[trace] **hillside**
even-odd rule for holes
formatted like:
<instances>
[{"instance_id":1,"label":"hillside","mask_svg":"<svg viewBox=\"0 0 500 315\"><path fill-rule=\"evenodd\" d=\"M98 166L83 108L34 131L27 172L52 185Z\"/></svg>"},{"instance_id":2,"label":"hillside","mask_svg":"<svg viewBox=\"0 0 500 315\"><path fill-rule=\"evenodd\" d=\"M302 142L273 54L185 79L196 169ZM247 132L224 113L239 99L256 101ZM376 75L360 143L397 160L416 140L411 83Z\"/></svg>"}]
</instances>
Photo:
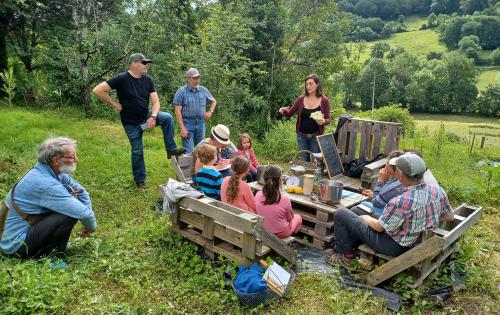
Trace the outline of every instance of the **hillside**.
<instances>
[{"instance_id":1,"label":"hillside","mask_svg":"<svg viewBox=\"0 0 500 315\"><path fill-rule=\"evenodd\" d=\"M434 29L421 30L420 27L428 22L425 17L411 16L406 19L406 32L392 34L389 38L375 41L366 42L366 48L360 57L361 61L368 59L370 55L371 49L376 43L382 42L387 43L393 48L400 47L420 57L425 58L431 52L443 53L447 51L446 46L439 41L439 33ZM479 90L484 90L489 84L493 84L500 81L500 67L493 67L477 66L479 72L478 81L476 85ZM481 59L489 58L491 51L484 51L480 53Z\"/></svg>"}]
</instances>

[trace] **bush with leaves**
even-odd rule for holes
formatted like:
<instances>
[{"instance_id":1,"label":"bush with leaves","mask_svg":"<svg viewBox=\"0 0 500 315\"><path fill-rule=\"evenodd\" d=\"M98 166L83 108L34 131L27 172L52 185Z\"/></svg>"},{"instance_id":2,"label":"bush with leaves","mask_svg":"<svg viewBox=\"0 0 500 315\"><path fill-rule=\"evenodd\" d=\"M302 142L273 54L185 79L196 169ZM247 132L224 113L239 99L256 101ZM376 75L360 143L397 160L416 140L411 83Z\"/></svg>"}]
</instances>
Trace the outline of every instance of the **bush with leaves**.
<instances>
[{"instance_id":1,"label":"bush with leaves","mask_svg":"<svg viewBox=\"0 0 500 315\"><path fill-rule=\"evenodd\" d=\"M410 135L414 133L415 129L415 123L414 119L407 108L403 108L400 104L393 104L375 109L373 112L371 111L360 112L355 114L356 117L377 120L379 121L394 122L403 124L406 133Z\"/></svg>"}]
</instances>

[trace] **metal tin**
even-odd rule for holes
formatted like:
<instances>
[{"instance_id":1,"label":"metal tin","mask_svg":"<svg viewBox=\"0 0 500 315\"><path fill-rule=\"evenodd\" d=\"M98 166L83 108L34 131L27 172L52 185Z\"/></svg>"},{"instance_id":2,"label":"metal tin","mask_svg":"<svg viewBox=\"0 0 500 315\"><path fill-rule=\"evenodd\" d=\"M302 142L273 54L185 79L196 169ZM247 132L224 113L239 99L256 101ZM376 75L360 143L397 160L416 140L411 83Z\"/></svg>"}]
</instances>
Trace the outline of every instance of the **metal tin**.
<instances>
[{"instance_id":1,"label":"metal tin","mask_svg":"<svg viewBox=\"0 0 500 315\"><path fill-rule=\"evenodd\" d=\"M332 204L336 204L340 203L341 198L343 189L343 185L341 182L333 180L321 180L318 182L319 186L319 200L328 203Z\"/></svg>"}]
</instances>

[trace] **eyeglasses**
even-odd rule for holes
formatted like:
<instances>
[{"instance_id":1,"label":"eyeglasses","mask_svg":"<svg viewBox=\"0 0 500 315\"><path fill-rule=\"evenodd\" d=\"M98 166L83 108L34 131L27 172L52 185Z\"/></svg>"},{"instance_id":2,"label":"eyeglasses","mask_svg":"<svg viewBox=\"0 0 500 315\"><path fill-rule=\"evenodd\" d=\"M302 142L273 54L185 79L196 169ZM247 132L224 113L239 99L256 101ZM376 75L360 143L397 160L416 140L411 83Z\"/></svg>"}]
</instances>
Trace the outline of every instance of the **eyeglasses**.
<instances>
[{"instance_id":1,"label":"eyeglasses","mask_svg":"<svg viewBox=\"0 0 500 315\"><path fill-rule=\"evenodd\" d=\"M75 160L77 159L77 156L75 155L73 156L63 156L63 157L68 159Z\"/></svg>"},{"instance_id":2,"label":"eyeglasses","mask_svg":"<svg viewBox=\"0 0 500 315\"><path fill-rule=\"evenodd\" d=\"M139 61L140 63L144 65L148 65L150 63L146 61Z\"/></svg>"}]
</instances>

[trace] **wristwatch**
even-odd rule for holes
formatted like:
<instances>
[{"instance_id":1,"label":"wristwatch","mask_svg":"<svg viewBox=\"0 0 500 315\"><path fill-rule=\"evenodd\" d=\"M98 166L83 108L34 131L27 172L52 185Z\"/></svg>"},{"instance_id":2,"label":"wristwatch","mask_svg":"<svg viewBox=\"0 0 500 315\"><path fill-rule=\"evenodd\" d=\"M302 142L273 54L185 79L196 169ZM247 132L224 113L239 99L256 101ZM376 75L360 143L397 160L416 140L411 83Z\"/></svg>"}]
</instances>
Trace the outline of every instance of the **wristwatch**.
<instances>
[{"instance_id":1,"label":"wristwatch","mask_svg":"<svg viewBox=\"0 0 500 315\"><path fill-rule=\"evenodd\" d=\"M210 108L209 112L212 113L215 111L211 109Z\"/></svg>"},{"instance_id":2,"label":"wristwatch","mask_svg":"<svg viewBox=\"0 0 500 315\"><path fill-rule=\"evenodd\" d=\"M158 117L153 115L149 117L156 119Z\"/></svg>"}]
</instances>

